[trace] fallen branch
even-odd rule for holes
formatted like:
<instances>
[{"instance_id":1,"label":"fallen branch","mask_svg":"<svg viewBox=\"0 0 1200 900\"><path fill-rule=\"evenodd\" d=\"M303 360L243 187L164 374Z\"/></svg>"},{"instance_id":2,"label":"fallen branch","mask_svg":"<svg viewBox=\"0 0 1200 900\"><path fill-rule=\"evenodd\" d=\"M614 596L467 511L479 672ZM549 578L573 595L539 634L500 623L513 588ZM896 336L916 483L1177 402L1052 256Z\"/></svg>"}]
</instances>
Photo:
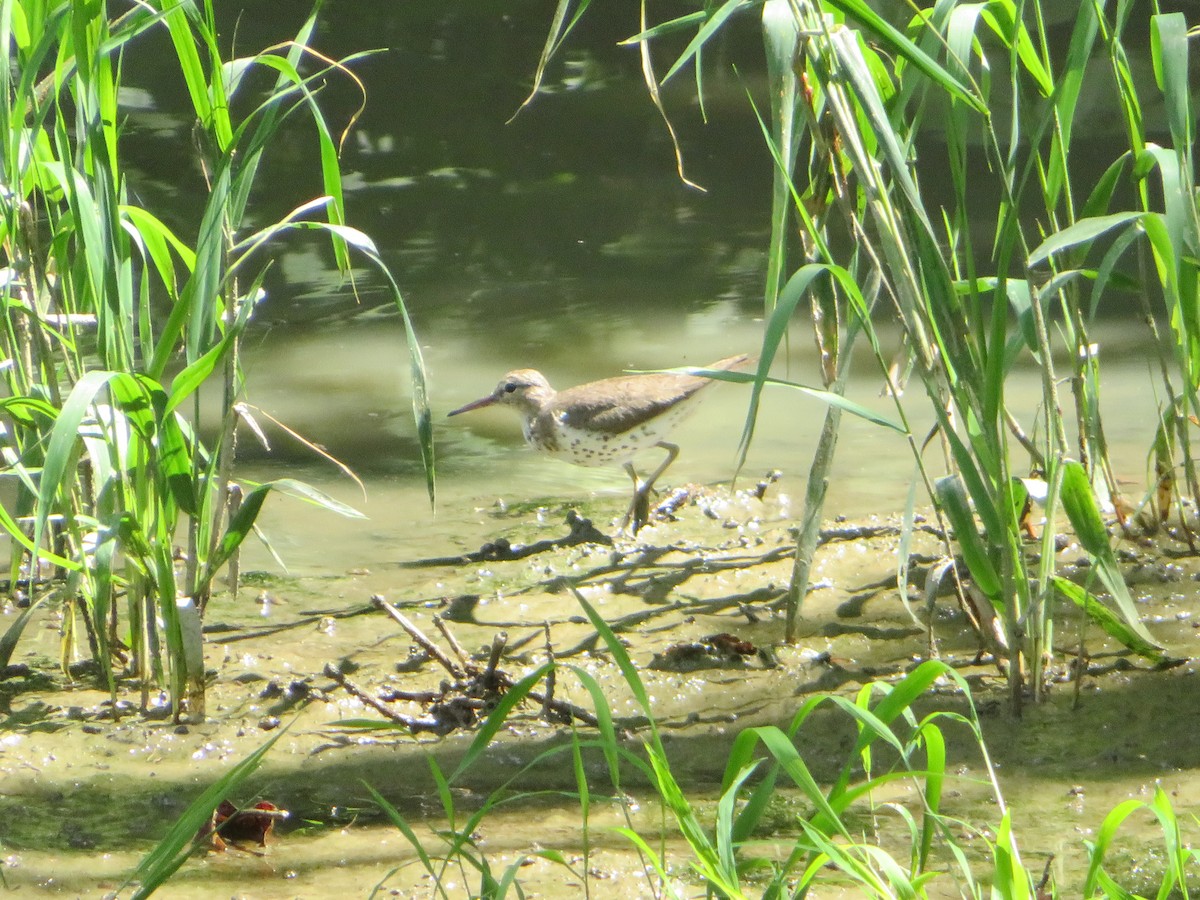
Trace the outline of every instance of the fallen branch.
<instances>
[{"instance_id":1,"label":"fallen branch","mask_svg":"<svg viewBox=\"0 0 1200 900\"><path fill-rule=\"evenodd\" d=\"M480 717L496 706L516 681L499 667L507 642L507 634L499 631L494 635L486 666L482 669L469 658L445 622L435 618L435 624L461 663L457 663L391 604L378 596L371 599L373 604L384 611L433 659L449 672L454 680L443 684L438 691L407 691L389 688L376 697L349 680L341 669L331 663L325 664L324 675L389 721L415 732L424 731L442 735L475 725ZM529 690L528 697L534 702L539 703L546 718L564 722L577 721L595 727L600 723L592 713L571 703L555 699L551 680L546 693ZM389 704L397 702L415 703L425 707L425 715L410 715L397 710Z\"/></svg>"},{"instance_id":2,"label":"fallen branch","mask_svg":"<svg viewBox=\"0 0 1200 900\"><path fill-rule=\"evenodd\" d=\"M575 510L568 510L566 522L570 529L568 534L559 538L542 540L526 545L513 545L504 537L485 544L477 551L456 556L432 558L403 562L400 566L412 568L419 567L454 566L469 563L518 560L541 553L588 543L611 545L613 539L595 528L591 520L580 516Z\"/></svg>"}]
</instances>

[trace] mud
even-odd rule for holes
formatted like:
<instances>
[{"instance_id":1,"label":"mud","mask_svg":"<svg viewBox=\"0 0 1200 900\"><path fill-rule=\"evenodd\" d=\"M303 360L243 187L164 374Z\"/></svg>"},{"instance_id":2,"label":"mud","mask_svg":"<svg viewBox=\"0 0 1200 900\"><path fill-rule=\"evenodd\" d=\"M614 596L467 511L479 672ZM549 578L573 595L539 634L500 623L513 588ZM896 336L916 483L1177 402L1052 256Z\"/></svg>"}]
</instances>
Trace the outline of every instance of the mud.
<instances>
[{"instance_id":1,"label":"mud","mask_svg":"<svg viewBox=\"0 0 1200 900\"><path fill-rule=\"evenodd\" d=\"M500 667L516 680L554 656L559 664L554 696L590 709L593 704L571 666L596 678L635 752L645 734L642 712L563 579L568 577L624 641L644 681L676 775L704 816L711 818L730 744L740 729L765 723L786 727L806 697L819 690L851 695L873 680L894 680L932 654L952 664L968 679L1027 865L1038 870L1051 855L1060 887L1079 883L1085 865L1082 845L1114 805L1163 784L1181 817L1197 810L1200 710L1192 653L1197 564L1179 548L1122 545L1132 582L1153 633L1184 663L1163 671L1118 653L1093 629L1084 629L1089 669L1078 688L1067 678L1081 637L1074 613L1063 610L1048 699L1013 717L1005 683L952 595L926 598L925 575L946 553L934 530L923 524L912 537L908 591L896 588L899 521L869 519L827 527L794 644L782 642L794 539L784 498L699 489L667 521L610 544L579 544L510 560L406 560L319 578L246 574L237 599L221 595L206 617L207 665L212 669L204 722L173 722L160 695L142 712L135 685L120 684L118 707L86 672L69 679L56 669L62 623L50 615L31 627L15 658L29 672L0 682L5 723L0 735L3 884L34 894L91 897L116 890L141 857L207 784L283 729L262 768L233 800L243 805L264 798L290 811L264 852L197 853L168 885L163 896L367 896L379 885L395 896L428 896L433 888L408 841L380 812L366 785L380 791L431 845L449 820L430 766L452 773L475 736L468 730L440 737L360 726L383 717L322 673L331 664L364 691L439 691L447 676L371 599L382 596L429 636L437 615L480 666L499 631L508 636ZM593 893L652 894L643 863L611 826L630 825L656 834L662 813L635 770L614 789L597 752L584 756L596 793L585 852L569 742L587 726L545 722L537 704L525 704L449 792L459 823L501 785L537 796L496 807L475 829L476 851L498 874L511 864L525 889L541 896L580 896L585 868ZM949 728L953 814L980 827L999 821L983 785L984 763L966 729ZM796 742L817 778L833 778L853 746L853 727L831 710L806 722ZM489 510L490 533L516 547L568 534L564 507ZM1132 870L1157 833L1139 818L1120 833ZM962 695L946 683L920 707L969 712ZM454 869L442 878L450 897L479 882L478 872ZM605 532L619 502L612 498L580 510ZM677 876L690 885L683 848L668 840ZM574 864L571 870L536 855L539 849L558 849ZM1068 570L1083 554L1065 541L1060 562ZM422 715L420 705L395 704L397 710ZM781 799L780 822L796 814ZM963 839L986 857L984 841Z\"/></svg>"}]
</instances>

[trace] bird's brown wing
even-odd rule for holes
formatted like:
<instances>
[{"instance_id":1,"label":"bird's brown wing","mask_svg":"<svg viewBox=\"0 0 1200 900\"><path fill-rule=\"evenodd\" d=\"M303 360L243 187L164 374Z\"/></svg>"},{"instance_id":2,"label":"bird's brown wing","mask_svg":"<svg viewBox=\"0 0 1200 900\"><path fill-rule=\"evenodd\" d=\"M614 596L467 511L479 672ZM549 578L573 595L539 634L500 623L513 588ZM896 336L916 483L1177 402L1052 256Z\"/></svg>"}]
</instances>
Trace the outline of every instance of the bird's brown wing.
<instances>
[{"instance_id":1,"label":"bird's brown wing","mask_svg":"<svg viewBox=\"0 0 1200 900\"><path fill-rule=\"evenodd\" d=\"M612 378L586 385L587 390L567 389L556 396L551 412L570 427L621 433L651 420L677 404L685 401L701 389L711 383L710 379L685 375L636 375Z\"/></svg>"},{"instance_id":2,"label":"bird's brown wing","mask_svg":"<svg viewBox=\"0 0 1200 900\"><path fill-rule=\"evenodd\" d=\"M543 412L575 428L607 431L615 434L623 433L656 417L677 404L686 402L701 389L711 384L713 380L700 376L668 373L619 376L571 388L558 393L553 401ZM705 367L714 370L728 370L741 368L753 362L753 358L743 354L722 359Z\"/></svg>"}]
</instances>

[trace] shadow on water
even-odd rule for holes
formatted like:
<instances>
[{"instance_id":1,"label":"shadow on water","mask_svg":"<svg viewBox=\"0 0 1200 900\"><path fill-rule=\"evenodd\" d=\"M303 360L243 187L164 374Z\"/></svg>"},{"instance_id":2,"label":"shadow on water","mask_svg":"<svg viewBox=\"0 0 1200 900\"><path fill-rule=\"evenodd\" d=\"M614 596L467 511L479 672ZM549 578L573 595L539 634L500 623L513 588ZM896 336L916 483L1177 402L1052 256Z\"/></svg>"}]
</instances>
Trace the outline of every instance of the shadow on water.
<instances>
[{"instance_id":1,"label":"shadow on water","mask_svg":"<svg viewBox=\"0 0 1200 900\"><path fill-rule=\"evenodd\" d=\"M1188 675L1137 671L1089 690L1076 710L1066 687L1016 722L1004 710L1001 696L977 695L989 754L1004 776L1038 784L1064 798L1073 783L1084 779L1101 809L1110 779L1118 800L1135 781L1172 783L1179 773L1200 767L1200 693ZM110 766L91 764L85 790L55 781L29 780L17 786L12 777L0 804L5 846L11 849L115 849L155 839L203 787L203 779L182 773L162 776L152 770L131 772L117 760ZM447 773L456 770L471 737L464 735L440 741L362 747L329 745L313 754L276 753L245 790L247 796L264 796L292 812L294 822L332 826L380 818L362 784L369 784L416 821L436 812L437 786L429 771L429 756ZM787 729L794 711L813 690L837 690L863 683L863 672L832 669L773 697L737 694L736 685L720 685L724 707L742 707L746 713L663 723L664 742L673 767L699 797L719 789L732 739L741 728L770 723ZM515 791L574 792L576 785L569 761L570 734L523 722L495 744L454 785L467 811L503 783ZM812 715L797 736L797 747L818 781L831 783L853 748L856 731L842 714L829 709ZM63 732L81 726L54 724L56 711L31 707L5 728L18 734L57 733L62 753L75 742ZM963 776L983 777L978 752L966 730L947 727L951 758ZM921 715L936 710L968 715L962 697L948 692L917 704ZM598 750L583 753L600 792L605 782L604 761ZM628 767L622 772L623 789L635 791L647 788L638 770ZM143 726L147 733L174 730L166 724ZM640 738L633 731L627 745L640 747ZM955 811L971 821L970 811ZM886 767L886 754L875 765ZM567 810L578 805L566 798Z\"/></svg>"}]
</instances>

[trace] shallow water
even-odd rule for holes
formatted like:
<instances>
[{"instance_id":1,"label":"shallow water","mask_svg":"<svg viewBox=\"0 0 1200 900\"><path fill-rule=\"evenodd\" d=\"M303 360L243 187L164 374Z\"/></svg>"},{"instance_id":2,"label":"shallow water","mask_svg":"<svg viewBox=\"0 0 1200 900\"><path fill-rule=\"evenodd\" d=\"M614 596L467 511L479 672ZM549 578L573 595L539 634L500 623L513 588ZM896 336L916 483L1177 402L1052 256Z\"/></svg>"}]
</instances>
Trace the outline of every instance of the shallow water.
<instances>
[{"instance_id":1,"label":"shallow water","mask_svg":"<svg viewBox=\"0 0 1200 900\"><path fill-rule=\"evenodd\" d=\"M468 652L485 646L503 628L511 649L501 665L516 677L542 661L546 626L560 663L581 666L596 678L620 719L640 714L608 654L591 652L590 632L575 603L551 584L561 571L580 577L584 594L623 636L646 684L673 768L703 816L710 817L731 740L745 726L788 723L806 698L818 690L851 694L872 678L895 680L929 649L891 585L897 533L879 522L876 537L831 541L822 548L796 647L781 646L782 616L770 603L787 579L790 518L776 505L718 495L710 501L730 518L711 520L697 507L685 507L678 523L648 527L637 544L569 550L521 561L411 569L388 565L296 579L253 578L238 601L218 597L209 613L208 664L216 672L209 694L209 721L180 727L131 714L118 726L108 721L104 694L85 685L10 681L12 716L0 762L6 791L0 803L9 884L70 896L97 896L112 888L205 783L256 748L282 723L290 727L239 800L264 797L293 813L263 857L234 852L190 860L167 897L246 891L252 896L367 895L378 882L423 897L430 889L404 840L375 810L364 781L395 803L433 847L433 830L445 824L425 755L432 754L444 773L454 770L471 735L432 740L345 731L339 720L378 716L320 674L325 662L353 662L353 680L368 690L433 688L445 674L428 661L412 669L410 640L366 601L382 594L431 635L431 615L441 613ZM1054 853L1056 879L1069 894L1085 866L1082 845L1114 805L1131 796L1147 800L1160 782L1182 814L1193 809L1200 721L1192 664L1161 673L1133 670L1087 677L1077 710L1067 683L1017 722L1007 712L1006 690L994 667L970 662L977 644L947 598L936 607L938 651L971 681L985 734L1027 863L1037 869ZM542 846L580 855L578 811L564 728L539 723L531 708L521 712L453 789L460 817L542 753L560 751L523 773L513 788L556 792L529 806L502 807L479 826L480 852L500 867ZM1189 599L1198 566L1146 561L1134 592L1147 601L1154 633L1179 653L1195 638ZM607 781L601 759L589 762L597 810L593 888L648 896L652 889L625 843L604 829L617 812L600 799ZM978 826L999 821L984 786L983 760L964 728L947 725L952 770L945 810ZM692 671L654 668L653 657L715 631L775 649L776 667L752 658L743 666ZM854 740L847 720L827 711L803 726L797 745L817 778L834 778ZM578 877L541 861L519 871L523 884L552 896L575 893ZM1143 864L1158 837L1143 814L1121 831L1118 858ZM641 779L631 770L621 789L638 805L635 827L653 833L659 815ZM20 660L46 663L58 650L58 628L49 621L32 630ZM483 530L519 536L563 529L532 524L528 512L513 519L483 517ZM290 703L267 687L300 683L316 691L308 705ZM921 707L966 712L961 697L946 685ZM790 818L805 806L796 799L764 841L787 847ZM563 671L558 695L589 706L587 694ZM889 814L880 812L884 845L899 839ZM613 496L590 510L615 515L624 500ZM919 535L913 552L925 559L937 546ZM1097 664L1108 661L1095 634L1087 642ZM964 843L986 858L986 843L963 833Z\"/></svg>"},{"instance_id":2,"label":"shallow water","mask_svg":"<svg viewBox=\"0 0 1200 900\"><path fill-rule=\"evenodd\" d=\"M269 330L248 353L249 400L349 466L365 484L365 494L345 475L260 418L272 444L268 456L247 433L240 440L246 478L300 477L364 513L369 520L345 520L292 499L276 498L266 506L261 524L292 572L315 573L442 554L446 545L472 548L488 538L487 514L498 506L628 495L629 481L620 468L582 468L542 457L523 445L518 418L506 409L483 410L446 420L446 412L490 392L502 374L515 367L536 366L561 388L630 370L705 364L735 351L758 348L761 325L729 316L718 327L696 326L675 347L656 347L640 334L614 334L601 352L577 353L564 362L554 352L519 354L489 342L482 332L469 336L433 327L424 333L434 415L438 478L436 510L430 508L414 436L398 318L377 313L311 332ZM1146 344L1115 325L1094 335L1101 347L1106 434L1118 479L1126 483L1131 502L1142 498L1147 449L1157 420ZM914 475L911 451L901 435L846 414L829 489L826 517L900 513ZM775 493L789 499L787 512L799 516L805 480L825 408L818 400L777 386L766 391L749 454L736 484L748 486L773 469L784 474ZM747 390L738 385L715 385L695 414L672 435L683 449L661 484L728 482L735 474L736 449L745 423ZM893 403L880 395L877 365L862 352L850 398L896 421ZM1016 372L1009 382L1012 412L1032 430L1041 401L1039 376L1033 370ZM789 356L777 362L771 374L816 387L814 355L803 331L798 331ZM903 400L914 432L923 436L932 423L921 388L915 386ZM267 565L269 556L251 549L252 565ZM647 451L641 467L656 465L659 451ZM656 330L667 330L669 317L664 315Z\"/></svg>"}]
</instances>

